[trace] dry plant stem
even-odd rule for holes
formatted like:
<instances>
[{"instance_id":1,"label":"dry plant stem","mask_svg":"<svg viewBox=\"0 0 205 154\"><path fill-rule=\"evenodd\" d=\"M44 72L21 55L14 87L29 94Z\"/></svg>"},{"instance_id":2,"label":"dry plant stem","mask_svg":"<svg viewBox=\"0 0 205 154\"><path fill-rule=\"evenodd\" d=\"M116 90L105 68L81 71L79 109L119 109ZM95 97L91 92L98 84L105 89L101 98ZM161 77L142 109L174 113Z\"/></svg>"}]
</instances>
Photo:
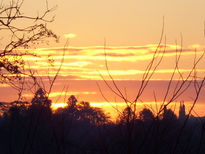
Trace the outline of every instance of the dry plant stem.
<instances>
[{"instance_id":1,"label":"dry plant stem","mask_svg":"<svg viewBox=\"0 0 205 154\"><path fill-rule=\"evenodd\" d=\"M205 20L204 22L204 38L205 36Z\"/></svg>"},{"instance_id":2,"label":"dry plant stem","mask_svg":"<svg viewBox=\"0 0 205 154\"><path fill-rule=\"evenodd\" d=\"M145 73L143 75L140 87L138 90L137 96L136 97L134 101L136 103L146 87L149 82L149 81L153 75L155 71L161 62L163 57L164 56L162 55L159 61L152 72L151 71L152 68L155 61L160 47L164 36L164 19L163 17L163 22L161 34L159 42L156 49L154 53L151 61L150 62L147 66L145 70ZM165 46L164 50L163 55L164 54L164 53L166 49L166 36L165 38ZM150 71L151 73L150 75Z\"/></svg>"},{"instance_id":3,"label":"dry plant stem","mask_svg":"<svg viewBox=\"0 0 205 154\"><path fill-rule=\"evenodd\" d=\"M181 46L179 55L178 59L180 59L183 49L183 37L181 33ZM177 69L178 73L180 76L183 81L183 77L182 73L181 73L178 65L180 65L178 63L177 56L175 58L177 59L175 60L177 64ZM177 50L177 41L176 43L176 52ZM176 54L177 55L177 51Z\"/></svg>"},{"instance_id":4,"label":"dry plant stem","mask_svg":"<svg viewBox=\"0 0 205 154\"><path fill-rule=\"evenodd\" d=\"M164 20L163 18L163 23L161 35L160 40L156 49L153 56L151 61L148 65L144 74L143 75L142 82L141 80L141 85L139 89L136 97L133 103L131 104L134 104L134 112L136 115L136 104L138 101L141 95L142 95L150 80L154 74L156 70L161 63L164 56L164 54L166 50L166 35L165 38L164 49L162 55L156 65L154 67L154 63L160 52L158 52L159 48L160 48L164 33Z\"/></svg>"},{"instance_id":5,"label":"dry plant stem","mask_svg":"<svg viewBox=\"0 0 205 154\"><path fill-rule=\"evenodd\" d=\"M62 91L61 89L61 93L58 97L55 102L56 103L61 99L61 95L62 96L64 91L65 91L64 98L64 102L66 102L66 97L68 92L69 86L64 85Z\"/></svg>"},{"instance_id":6,"label":"dry plant stem","mask_svg":"<svg viewBox=\"0 0 205 154\"><path fill-rule=\"evenodd\" d=\"M160 64L163 58L164 52L163 53L162 58L161 56L159 62L155 65L153 71L152 69L151 71L152 67L146 72L144 73L146 73L146 77L143 79L142 80L141 85L139 89L135 100L134 102L135 104L143 93L149 82L155 72L157 68ZM152 66L154 62L156 57L152 57L154 58L152 62L151 60L152 65L151 63Z\"/></svg>"},{"instance_id":7,"label":"dry plant stem","mask_svg":"<svg viewBox=\"0 0 205 154\"><path fill-rule=\"evenodd\" d=\"M105 63L106 69L110 79L111 79L112 83L113 84L115 89L116 89L116 91L109 86L110 90L116 94L120 97L127 103L129 102L124 96L123 94L117 85L114 79L110 73L107 60L106 47L106 40L104 40L104 53L105 57L104 55L105 59ZM102 79L106 82L104 79L104 78ZM106 83L106 85L110 85L108 84Z\"/></svg>"},{"instance_id":8,"label":"dry plant stem","mask_svg":"<svg viewBox=\"0 0 205 154\"><path fill-rule=\"evenodd\" d=\"M166 92L164 98L163 102L158 113L158 115L163 111L166 106L164 106L166 99L169 93L170 88L171 90L171 86L176 70L176 66L172 74L168 84Z\"/></svg>"},{"instance_id":9,"label":"dry plant stem","mask_svg":"<svg viewBox=\"0 0 205 154\"><path fill-rule=\"evenodd\" d=\"M23 80L21 84L20 83L20 87L18 91L18 99L17 100L19 101L21 99L24 88L25 84L25 77L26 79L25 75L22 80Z\"/></svg>"},{"instance_id":10,"label":"dry plant stem","mask_svg":"<svg viewBox=\"0 0 205 154\"><path fill-rule=\"evenodd\" d=\"M49 95L51 92L53 86L59 74L63 64L64 60L65 53L65 49L69 42L69 40L67 40L65 45L64 48L63 56L61 60L61 64L56 73L52 81L51 82L50 87L48 93L48 98L49 96ZM27 150L30 151L31 151L35 136L38 124L38 122L40 119L40 117L42 110L41 110L37 118L36 123L34 126L35 126L33 134L31 138L31 144L29 149ZM37 81L35 76L32 76L32 77L35 81L34 83L36 84L38 88L41 87L40 85ZM25 145L23 151L24 154L26 151L26 144L23 145ZM42 83L45 91L45 87L42 81L42 79L40 79L41 83L41 85ZM57 150L59 150L58 143L57 139L56 141L57 146ZM29 139L29 135L27 135L27 140ZM55 132L53 129L54 136L55 138Z\"/></svg>"},{"instance_id":11,"label":"dry plant stem","mask_svg":"<svg viewBox=\"0 0 205 154\"><path fill-rule=\"evenodd\" d=\"M178 50L176 47L176 54L175 58L176 56L175 66L174 70L169 81L168 85L164 98L163 102L161 106L159 114L160 114L161 110L165 109L164 108L164 104L166 100L168 95L171 88L171 85L176 72L178 68L178 63L180 59L182 50L180 52L179 57L177 54ZM176 45L177 47L177 44Z\"/></svg>"},{"instance_id":12,"label":"dry plant stem","mask_svg":"<svg viewBox=\"0 0 205 154\"><path fill-rule=\"evenodd\" d=\"M63 56L61 60L61 64L58 69L55 76L54 77L54 78L51 83L48 93L48 99L49 97L49 93L50 95L53 86L59 74L63 64L65 55L65 49L69 42L68 38L67 40L64 48ZM33 134L31 138L31 142L30 147L28 150L28 152L31 152L34 141L34 140L36 133L38 125L38 121L39 122L42 111L42 109L41 109L37 117L36 123L34 125L34 130ZM29 134L28 132L27 138L24 145L23 152L24 154L26 151L26 144L29 138ZM34 79L37 79L34 77L33 75ZM37 81L36 83L38 83ZM30 125L31 127L31 124Z\"/></svg>"},{"instance_id":13,"label":"dry plant stem","mask_svg":"<svg viewBox=\"0 0 205 154\"><path fill-rule=\"evenodd\" d=\"M66 102L66 97L68 92L69 86L67 86L66 89L66 91L64 95L64 102Z\"/></svg>"},{"instance_id":14,"label":"dry plant stem","mask_svg":"<svg viewBox=\"0 0 205 154\"><path fill-rule=\"evenodd\" d=\"M111 104L109 100L106 98L101 89L99 84L98 83L97 81L96 83L98 88L102 97L103 97L105 101L109 103L121 116L122 114L123 113L119 110L118 109L118 108Z\"/></svg>"},{"instance_id":15,"label":"dry plant stem","mask_svg":"<svg viewBox=\"0 0 205 154\"><path fill-rule=\"evenodd\" d=\"M176 52L176 58L175 67L170 80L169 81L167 89L165 94L163 103L160 108L157 114L157 115L153 121L147 132L148 132L151 130L153 124L155 120L157 120L159 116L164 109L166 107L172 102L175 100L185 92L189 87L193 79L192 78L190 82L189 80L192 76L192 74L195 70L198 63L200 62L204 55L204 53L197 59L199 60L194 59L194 63L192 68L191 70L185 79L180 75L180 79L181 78L183 79L181 85L179 79L178 82L174 90L174 94L173 92L172 96L167 103L168 104L165 104L168 94L170 93L171 85L172 84L175 73L178 71L178 73L181 74L178 67L179 61L181 56L182 48L181 49L179 55L179 57ZM140 152L144 145L147 139L148 135L148 133L147 134L144 139L142 143L139 147L139 152ZM188 82L189 82L188 85L186 85L184 84ZM175 51L178 52L178 50Z\"/></svg>"},{"instance_id":16,"label":"dry plant stem","mask_svg":"<svg viewBox=\"0 0 205 154\"><path fill-rule=\"evenodd\" d=\"M69 46L69 39L67 39L67 40L64 47L63 53L62 57L63 56L61 60L60 66L59 67L52 81L51 82L50 87L48 91L48 96L49 98L49 94L50 94L54 84L61 70L62 66L64 62L65 56L66 47Z\"/></svg>"},{"instance_id":17,"label":"dry plant stem","mask_svg":"<svg viewBox=\"0 0 205 154\"><path fill-rule=\"evenodd\" d=\"M115 89L115 90L113 89L101 74L100 75L107 87L116 95L123 99L127 106L134 105L134 108L136 108L136 106L135 104L143 92L149 82L149 81L153 75L155 71L160 64L163 58L166 48L166 37L165 40L165 45L164 50L160 59L155 66L153 66L155 61L158 56L158 54L159 48L160 48L164 33L164 20L163 18L163 23L162 32L160 38L160 40L156 49L154 53L153 57L151 61L147 67L143 76L140 89L139 88L138 93L134 102L134 103L131 102L127 100L127 97L125 97L117 85L114 79L110 73L107 61L106 46L106 41L104 41L104 45L105 63L106 69L108 73L109 78L110 78ZM105 99L105 97L103 94L103 98ZM151 71L152 67L154 69ZM129 102L130 104L130 105L128 104ZM136 111L136 109L133 110ZM101 94L102 96L102 91Z\"/></svg>"},{"instance_id":18,"label":"dry plant stem","mask_svg":"<svg viewBox=\"0 0 205 154\"><path fill-rule=\"evenodd\" d=\"M17 61L17 65L11 60L6 57L13 57L17 58L18 57L30 55L35 57L36 55L30 53L29 54L27 50L23 52L17 49L27 49L31 46L42 42L47 38L54 38L57 42L57 36L51 31L47 29L46 24L54 20L54 16L50 18L48 16L55 8L48 8L48 3L46 0L46 9L41 15L33 16L29 16L25 15L21 12L22 10L23 0L9 0L8 5L4 5L2 0L0 6L0 31L5 31L9 33L10 38L10 42L5 45L0 53L0 69L1 67L0 75L0 79L4 79L1 81L8 84L16 90L18 91L20 100L21 94L25 87L25 82L24 75L29 76L36 82L36 78L32 77L33 73L29 74L25 72L24 65L21 61ZM29 24L21 26L15 23L19 22L27 20ZM21 79L23 81L17 81Z\"/></svg>"},{"instance_id":19,"label":"dry plant stem","mask_svg":"<svg viewBox=\"0 0 205 154\"><path fill-rule=\"evenodd\" d=\"M164 18L163 20L163 26L161 35L160 40L156 49L154 53L153 57L151 61L148 65L143 76L140 88L139 89L136 97L134 101L134 103L130 103L131 105L134 104L134 113L136 113L136 103L143 92L147 86L156 69L157 69L161 62L163 58L166 48L166 36L165 39L165 45L163 53L160 59L157 63L158 64L154 65L156 58L158 57L159 49L160 48L164 33ZM106 69L111 80L113 84L116 91L111 87L101 74L100 75L103 80L109 89L115 94L124 100L128 107L128 100L124 96L119 88L115 82L115 81L111 75L109 71L108 64L107 65L106 51L105 53L105 61ZM127 143L128 149L128 153L131 152L131 141L132 131L134 127L134 123L135 115L131 121L130 121L129 117L130 117L128 114L127 124L128 136L128 145ZM144 138L144 142L146 139L147 138ZM106 47L106 44L103 46Z\"/></svg>"},{"instance_id":20,"label":"dry plant stem","mask_svg":"<svg viewBox=\"0 0 205 154\"><path fill-rule=\"evenodd\" d=\"M123 99L124 95L123 97L111 87L104 77L103 78L102 74L99 74L100 76L103 80L106 85L111 91L112 92L116 95L124 100L124 97ZM126 99L125 103L126 101L126 105L128 101Z\"/></svg>"},{"instance_id":21,"label":"dry plant stem","mask_svg":"<svg viewBox=\"0 0 205 154\"><path fill-rule=\"evenodd\" d=\"M169 81L168 85L164 98L163 102L158 113L158 115L163 111L165 107L166 107L171 103L174 101L186 91L190 86L193 80L192 75L193 72L195 71L196 67L201 60L204 56L204 52L198 59L199 60L194 60L194 62L193 66L191 70L185 79L181 81L182 80L178 80L177 87L175 87L175 89L171 97L167 102L167 104L165 104L168 94L170 93L171 85L173 81L174 76L178 68L177 66L180 59L179 60L179 56L177 59L174 71L173 72L170 80ZM181 83L181 84L179 83L180 81ZM190 79L191 77L191 81ZM187 82L187 86L186 84Z\"/></svg>"}]
</instances>

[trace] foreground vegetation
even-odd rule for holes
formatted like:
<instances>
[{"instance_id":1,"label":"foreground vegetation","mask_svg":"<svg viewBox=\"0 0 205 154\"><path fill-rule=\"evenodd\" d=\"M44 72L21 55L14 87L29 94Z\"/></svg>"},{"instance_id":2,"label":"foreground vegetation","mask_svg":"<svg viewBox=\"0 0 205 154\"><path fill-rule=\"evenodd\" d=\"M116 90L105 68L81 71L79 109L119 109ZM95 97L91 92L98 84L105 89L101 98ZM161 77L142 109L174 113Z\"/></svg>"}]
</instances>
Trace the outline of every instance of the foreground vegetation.
<instances>
[{"instance_id":1,"label":"foreground vegetation","mask_svg":"<svg viewBox=\"0 0 205 154\"><path fill-rule=\"evenodd\" d=\"M185 114L185 106L182 104L180 108L180 116L177 118L173 111L165 108L163 112L159 116L155 116L150 110L145 108L137 114L128 106L119 116L115 123L110 121L108 116L104 114L101 109L91 107L88 102L78 102L76 98L73 95L68 98L68 108L61 108L52 113L50 106L51 102L46 96L44 91L40 88L35 94L31 102L23 102L17 101L12 103L11 107L2 114L0 121L0 145L1 153L5 153L15 154L20 153L24 154L28 153L43 154L83 153L113 153L111 154L126 153L130 154L133 153L192 153L205 153L204 124L204 120L199 118L189 117L188 122L184 126L187 117Z\"/></svg>"}]
</instances>

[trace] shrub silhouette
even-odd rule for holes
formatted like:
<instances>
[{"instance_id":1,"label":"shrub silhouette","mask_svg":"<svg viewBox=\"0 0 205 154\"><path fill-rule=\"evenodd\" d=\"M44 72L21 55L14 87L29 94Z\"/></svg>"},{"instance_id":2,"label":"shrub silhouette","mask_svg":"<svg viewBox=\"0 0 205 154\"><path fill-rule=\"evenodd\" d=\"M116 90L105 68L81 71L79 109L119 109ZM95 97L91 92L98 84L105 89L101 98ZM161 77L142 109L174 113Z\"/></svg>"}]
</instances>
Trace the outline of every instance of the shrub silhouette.
<instances>
[{"instance_id":1,"label":"shrub silhouette","mask_svg":"<svg viewBox=\"0 0 205 154\"><path fill-rule=\"evenodd\" d=\"M170 153L169 150L174 149L174 145L180 132L180 128L182 124L171 109L165 109L158 119L149 109L145 108L139 112L139 117L130 107L126 107L119 118L118 123L112 123L102 110L90 106L89 102L82 101L78 102L74 95L68 100L75 100L66 108L62 108L52 113L49 105L46 105L46 102L50 102L42 90L37 90L31 102L29 107L27 102L16 102L11 104L13 104L0 120L0 148L3 153L47 153L51 154L56 153L107 153L105 152L114 153ZM185 152L186 153L197 153L199 150L202 154L205 150L205 149L202 145L205 141L200 137L204 134L201 130L201 123L192 117L189 121L189 125L186 126L180 139L180 148L176 148L177 153ZM188 146L192 144L192 148ZM10 150L11 148L16 150Z\"/></svg>"},{"instance_id":2,"label":"shrub silhouette","mask_svg":"<svg viewBox=\"0 0 205 154\"><path fill-rule=\"evenodd\" d=\"M120 114L117 121L119 122L117 123L123 124L124 124L124 125L132 122L136 119L136 115L134 111L133 111L131 107L127 106L123 111L122 114Z\"/></svg>"},{"instance_id":3,"label":"shrub silhouette","mask_svg":"<svg viewBox=\"0 0 205 154\"><path fill-rule=\"evenodd\" d=\"M154 115L149 109L145 108L143 110L139 112L139 119L143 121L153 121L154 119Z\"/></svg>"},{"instance_id":4,"label":"shrub silhouette","mask_svg":"<svg viewBox=\"0 0 205 154\"><path fill-rule=\"evenodd\" d=\"M43 106L50 108L51 104L51 99L50 101L46 95L45 91L41 88L39 88L36 92L34 96L34 97L31 102L33 106L34 105Z\"/></svg>"},{"instance_id":5,"label":"shrub silhouette","mask_svg":"<svg viewBox=\"0 0 205 154\"><path fill-rule=\"evenodd\" d=\"M58 109L56 112L57 114L61 113L68 114L66 115L71 116L76 120L86 121L92 124L96 125L100 124L104 124L104 123L108 122L109 118L102 110L103 109L91 107L89 102L83 102L85 101L78 102L78 101L74 95L71 95L68 99L68 103L67 101L68 106L66 108L62 109Z\"/></svg>"}]
</instances>

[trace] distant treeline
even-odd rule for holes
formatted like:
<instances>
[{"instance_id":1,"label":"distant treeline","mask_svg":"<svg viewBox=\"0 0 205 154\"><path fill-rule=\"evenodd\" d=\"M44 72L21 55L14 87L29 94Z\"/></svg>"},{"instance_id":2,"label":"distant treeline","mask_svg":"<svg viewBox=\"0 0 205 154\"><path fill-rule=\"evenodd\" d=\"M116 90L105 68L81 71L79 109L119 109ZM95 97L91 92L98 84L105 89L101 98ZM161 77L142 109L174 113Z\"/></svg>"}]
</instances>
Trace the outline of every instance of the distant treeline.
<instances>
[{"instance_id":1,"label":"distant treeline","mask_svg":"<svg viewBox=\"0 0 205 154\"><path fill-rule=\"evenodd\" d=\"M72 95L67 99L68 106L65 108L60 108L53 113L50 107L52 102L46 96L44 91L40 88L35 94L31 102L14 101L13 104L8 110L4 112L0 119L0 153L5 154L88 154L105 154L165 154L169 153L176 154L188 153L199 154L205 153L205 140L204 136L205 122L202 118L189 117L185 115L185 107L182 103L180 107L180 113L178 118L172 110L165 107L162 113L155 116L150 109L145 108L137 114L133 109L127 106L121 114L120 111L116 122L112 122L109 117L99 108L95 108L90 106L89 102L80 102Z\"/></svg>"}]
</instances>

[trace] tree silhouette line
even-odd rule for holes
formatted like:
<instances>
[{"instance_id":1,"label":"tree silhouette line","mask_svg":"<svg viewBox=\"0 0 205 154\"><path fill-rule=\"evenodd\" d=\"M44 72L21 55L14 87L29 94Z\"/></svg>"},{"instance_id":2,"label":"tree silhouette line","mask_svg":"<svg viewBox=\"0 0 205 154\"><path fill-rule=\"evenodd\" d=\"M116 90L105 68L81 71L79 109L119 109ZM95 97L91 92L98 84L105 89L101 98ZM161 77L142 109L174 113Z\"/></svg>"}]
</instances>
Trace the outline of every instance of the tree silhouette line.
<instances>
[{"instance_id":1,"label":"tree silhouette line","mask_svg":"<svg viewBox=\"0 0 205 154\"><path fill-rule=\"evenodd\" d=\"M205 142L204 137L204 119L190 117L184 130L180 132L180 130L186 117L184 104L181 102L178 118L171 109L164 108L164 111L157 117L150 109L145 108L137 114L129 106L124 109L115 122L110 120L110 117L103 112L100 108L91 107L89 103L83 101L79 102L73 94L67 99L68 106L64 108L59 108L54 113L51 109L51 102L46 95L45 91L41 88L39 88L34 95L33 99L29 102L14 101L7 111L2 111L3 113L0 119L0 143L1 153L20 153L24 154L31 153L57 154L64 153L133 153L171 153L177 140L177 136L181 133L183 133L180 138L179 145L176 150L176 153L201 153L205 152L205 147L203 146Z\"/></svg>"},{"instance_id":2,"label":"tree silhouette line","mask_svg":"<svg viewBox=\"0 0 205 154\"><path fill-rule=\"evenodd\" d=\"M95 154L110 154L125 154L168 154L184 154L189 153L198 154L205 153L205 139L204 135L205 125L205 119L201 117L196 118L190 115L204 87L205 76L200 77L197 73L197 66L202 59L204 54L194 57L193 64L190 70L187 74L183 74L179 68L180 57L183 51L182 36L181 39L181 49L176 49L175 65L163 97L163 101L158 112L154 114L150 109L145 108L138 113L136 104L140 101L142 95L153 76L163 59L166 48L166 38L164 35L164 18L160 39L152 58L146 67L139 86L136 92L135 100L130 102L115 81L110 72L105 51L105 66L110 80L110 84L100 73L101 78L110 91L125 102L126 107L121 114L121 111L115 122L111 121L109 117L101 109L90 106L89 102L81 101L80 103L73 94L67 100L68 106L65 108L60 108L54 112L50 109L52 101L48 98L50 94L64 62L65 50L64 51L60 66L54 77L47 76L50 85L47 91L41 78L35 77L36 72L30 69L25 69L25 62L22 57L27 55L34 56L39 56L28 52L28 48L37 46L41 43L48 43L46 40L52 38L58 42L58 36L47 28L47 23L52 22L53 18L49 18L49 14L53 11L53 8L49 8L46 0L46 10L36 16L28 16L22 13L23 0L12 0L8 1L1 1L0 8L0 31L6 31L9 42L5 43L1 48L0 55L0 83L6 84L18 91L18 100L7 104L0 103L1 116L0 117L0 153L7 154L65 154L69 153L78 154ZM168 106L175 101L190 88L192 84L194 88L193 101L191 108L186 115L185 106L181 101L178 118L175 114ZM32 90L37 89L31 101L27 102L22 101L22 92L28 90ZM26 21L29 24L22 27L15 23ZM98 86L100 91L104 99L109 102L103 93L99 85ZM173 81L176 77L179 77L175 85ZM27 82L27 78L33 80ZM106 52L106 41L104 47ZM161 43L164 39L164 44ZM69 42L68 40L65 47Z\"/></svg>"}]
</instances>

